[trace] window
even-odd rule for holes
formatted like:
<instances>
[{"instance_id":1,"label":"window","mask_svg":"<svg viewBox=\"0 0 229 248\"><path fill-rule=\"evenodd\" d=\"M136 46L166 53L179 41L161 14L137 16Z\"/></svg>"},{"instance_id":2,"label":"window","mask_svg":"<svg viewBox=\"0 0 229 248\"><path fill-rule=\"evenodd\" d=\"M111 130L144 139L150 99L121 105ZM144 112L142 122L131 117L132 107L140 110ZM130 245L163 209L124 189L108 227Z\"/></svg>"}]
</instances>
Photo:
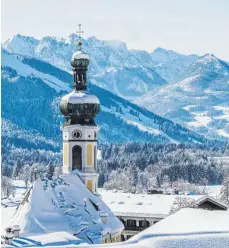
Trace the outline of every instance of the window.
<instances>
[{"instance_id":1,"label":"window","mask_svg":"<svg viewBox=\"0 0 229 248\"><path fill-rule=\"evenodd\" d=\"M82 149L79 145L75 145L72 149L72 170L79 169L77 170L82 170Z\"/></svg>"},{"instance_id":2,"label":"window","mask_svg":"<svg viewBox=\"0 0 229 248\"><path fill-rule=\"evenodd\" d=\"M140 220L139 223L140 228L141 227L145 227L146 228L150 226L150 225L149 221L145 220Z\"/></svg>"},{"instance_id":3,"label":"window","mask_svg":"<svg viewBox=\"0 0 229 248\"><path fill-rule=\"evenodd\" d=\"M136 227L136 220L127 220L127 227Z\"/></svg>"}]
</instances>

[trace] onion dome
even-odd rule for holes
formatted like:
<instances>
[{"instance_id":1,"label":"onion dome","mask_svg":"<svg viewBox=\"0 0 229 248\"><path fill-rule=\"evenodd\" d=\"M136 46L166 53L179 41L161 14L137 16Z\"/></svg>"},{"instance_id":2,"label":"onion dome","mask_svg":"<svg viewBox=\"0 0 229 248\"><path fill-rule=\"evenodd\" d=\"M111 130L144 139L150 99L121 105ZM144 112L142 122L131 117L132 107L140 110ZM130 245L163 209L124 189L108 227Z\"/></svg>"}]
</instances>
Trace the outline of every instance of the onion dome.
<instances>
[{"instance_id":1,"label":"onion dome","mask_svg":"<svg viewBox=\"0 0 229 248\"><path fill-rule=\"evenodd\" d=\"M81 51L79 51L75 52L72 56L71 63L72 67L81 66L88 66L89 64L89 59L90 61L88 54L85 53Z\"/></svg>"},{"instance_id":2,"label":"onion dome","mask_svg":"<svg viewBox=\"0 0 229 248\"><path fill-rule=\"evenodd\" d=\"M98 113L100 109L100 103L98 98L94 95L89 92L85 91L77 91L73 90L72 92L64 96L61 100L60 105L60 109L62 113L65 117L67 121L67 124L77 124L94 125L94 119L95 117Z\"/></svg>"},{"instance_id":3,"label":"onion dome","mask_svg":"<svg viewBox=\"0 0 229 248\"><path fill-rule=\"evenodd\" d=\"M100 109L100 103L98 98L94 95L86 91L87 87L87 79L86 75L90 61L89 55L82 51L81 50L82 43L79 35L79 40L78 45L79 47L79 51L75 52L72 57L71 62L74 78L74 88L72 92L66 95L61 99L60 106L60 111L65 117L67 121L67 125L81 124L82 125L95 125L94 118L98 113ZM79 25L79 33L82 33L81 28L80 30L81 25Z\"/></svg>"}]
</instances>

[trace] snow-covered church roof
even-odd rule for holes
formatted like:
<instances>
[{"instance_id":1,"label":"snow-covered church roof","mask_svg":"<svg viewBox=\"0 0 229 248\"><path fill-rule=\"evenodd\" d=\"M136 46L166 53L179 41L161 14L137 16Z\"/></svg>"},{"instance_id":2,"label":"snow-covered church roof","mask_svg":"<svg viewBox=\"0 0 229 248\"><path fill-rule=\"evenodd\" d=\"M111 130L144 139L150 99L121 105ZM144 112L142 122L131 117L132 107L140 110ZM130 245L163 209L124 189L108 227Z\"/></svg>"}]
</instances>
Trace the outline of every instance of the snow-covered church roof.
<instances>
[{"instance_id":1,"label":"snow-covered church roof","mask_svg":"<svg viewBox=\"0 0 229 248\"><path fill-rule=\"evenodd\" d=\"M101 236L118 233L122 232L123 225L100 198L99 196L94 194L86 187L78 176L69 174L71 175L64 175L59 179L51 181L47 180L36 180L29 195L28 200L24 200L8 225L19 225L21 230L19 235L26 236L30 236L34 234L41 234L57 232L66 232L72 234L87 243L101 243ZM103 216L107 216L105 222Z\"/></svg>"}]
</instances>

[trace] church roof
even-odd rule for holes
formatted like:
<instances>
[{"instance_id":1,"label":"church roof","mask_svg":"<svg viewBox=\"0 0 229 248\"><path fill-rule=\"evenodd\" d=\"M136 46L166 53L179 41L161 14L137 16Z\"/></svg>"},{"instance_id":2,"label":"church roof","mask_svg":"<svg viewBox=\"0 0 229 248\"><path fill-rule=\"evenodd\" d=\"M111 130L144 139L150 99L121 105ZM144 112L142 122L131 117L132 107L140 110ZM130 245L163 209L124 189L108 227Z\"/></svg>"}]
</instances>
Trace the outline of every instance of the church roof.
<instances>
[{"instance_id":1,"label":"church roof","mask_svg":"<svg viewBox=\"0 0 229 248\"><path fill-rule=\"evenodd\" d=\"M28 236L47 233L60 232L67 232L74 235L87 243L101 243L101 237L107 234L113 234L121 232L123 228L123 224L118 220L98 195L93 194L83 183L77 175L66 175L61 178L53 181L45 180L39 180L35 181L28 200L23 203L10 221L9 225L19 225L21 229L20 234L23 236ZM101 220L105 212L107 213L107 222L105 223Z\"/></svg>"}]
</instances>

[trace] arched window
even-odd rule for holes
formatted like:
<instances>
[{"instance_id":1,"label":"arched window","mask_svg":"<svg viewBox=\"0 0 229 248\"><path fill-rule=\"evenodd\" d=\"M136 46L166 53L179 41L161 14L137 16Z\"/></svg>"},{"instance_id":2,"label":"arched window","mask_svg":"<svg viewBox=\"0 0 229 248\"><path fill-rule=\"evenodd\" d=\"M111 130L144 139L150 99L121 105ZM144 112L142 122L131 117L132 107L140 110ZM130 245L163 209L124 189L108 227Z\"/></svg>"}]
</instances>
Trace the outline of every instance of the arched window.
<instances>
[{"instance_id":1,"label":"arched window","mask_svg":"<svg viewBox=\"0 0 229 248\"><path fill-rule=\"evenodd\" d=\"M75 145L72 149L72 170L79 169L77 170L82 170L82 149L79 145Z\"/></svg>"},{"instance_id":2,"label":"arched window","mask_svg":"<svg viewBox=\"0 0 229 248\"><path fill-rule=\"evenodd\" d=\"M95 144L94 149L94 169L96 172L97 162L97 148Z\"/></svg>"}]
</instances>

